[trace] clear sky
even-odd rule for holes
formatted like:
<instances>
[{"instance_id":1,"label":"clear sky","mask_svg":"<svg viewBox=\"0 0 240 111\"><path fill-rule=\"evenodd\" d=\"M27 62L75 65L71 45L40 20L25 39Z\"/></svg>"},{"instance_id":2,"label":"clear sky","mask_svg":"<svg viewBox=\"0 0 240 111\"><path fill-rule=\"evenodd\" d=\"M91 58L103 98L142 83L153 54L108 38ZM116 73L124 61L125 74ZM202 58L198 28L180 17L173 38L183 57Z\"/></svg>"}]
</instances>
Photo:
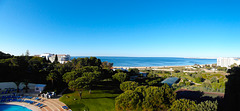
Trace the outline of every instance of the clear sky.
<instances>
[{"instance_id":1,"label":"clear sky","mask_svg":"<svg viewBox=\"0 0 240 111\"><path fill-rule=\"evenodd\" d=\"M20 55L29 49L31 55L44 53L65 54L69 54L72 56L137 56L182 57L239 57L240 53L239 49L240 35L240 0L233 1L229 0L162 0L107 0L55 0L0 0L0 51L16 55Z\"/></svg>"}]
</instances>

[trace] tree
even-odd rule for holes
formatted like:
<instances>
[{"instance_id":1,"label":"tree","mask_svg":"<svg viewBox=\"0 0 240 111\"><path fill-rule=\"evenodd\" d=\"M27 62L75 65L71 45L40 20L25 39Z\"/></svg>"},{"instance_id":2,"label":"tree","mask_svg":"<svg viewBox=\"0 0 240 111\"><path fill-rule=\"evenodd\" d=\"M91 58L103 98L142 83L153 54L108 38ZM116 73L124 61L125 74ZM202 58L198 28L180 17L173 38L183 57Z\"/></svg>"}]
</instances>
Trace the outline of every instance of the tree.
<instances>
[{"instance_id":1,"label":"tree","mask_svg":"<svg viewBox=\"0 0 240 111\"><path fill-rule=\"evenodd\" d=\"M129 69L129 71L130 75L134 75L139 74L139 70L136 68L131 68L133 69Z\"/></svg>"},{"instance_id":2,"label":"tree","mask_svg":"<svg viewBox=\"0 0 240 111\"><path fill-rule=\"evenodd\" d=\"M208 100L203 102L202 102L197 105L197 110L200 111L217 111L218 109L218 102L217 101L213 101L213 102Z\"/></svg>"},{"instance_id":3,"label":"tree","mask_svg":"<svg viewBox=\"0 0 240 111\"><path fill-rule=\"evenodd\" d=\"M28 59L29 61L29 57L30 55L29 50L27 50L25 56L27 61Z\"/></svg>"},{"instance_id":4,"label":"tree","mask_svg":"<svg viewBox=\"0 0 240 111\"><path fill-rule=\"evenodd\" d=\"M142 102L143 100L146 95L146 89L149 87L147 86L138 86L137 89L136 87L134 91L137 92L141 99Z\"/></svg>"},{"instance_id":5,"label":"tree","mask_svg":"<svg viewBox=\"0 0 240 111\"><path fill-rule=\"evenodd\" d=\"M217 67L217 70L220 71L226 71L228 69L225 67Z\"/></svg>"},{"instance_id":6,"label":"tree","mask_svg":"<svg viewBox=\"0 0 240 111\"><path fill-rule=\"evenodd\" d=\"M180 70L176 70L178 69L174 70L175 73L180 73Z\"/></svg>"},{"instance_id":7,"label":"tree","mask_svg":"<svg viewBox=\"0 0 240 111\"><path fill-rule=\"evenodd\" d=\"M51 81L52 85L53 88L54 85L54 81L57 77L57 73L55 71L51 71L53 72L49 73L46 79Z\"/></svg>"},{"instance_id":8,"label":"tree","mask_svg":"<svg viewBox=\"0 0 240 111\"><path fill-rule=\"evenodd\" d=\"M93 83L94 82L98 79L99 76L100 78L101 72L95 71L93 72L85 72L83 73L83 77L86 77L88 81L89 86L87 87L91 88L89 89L89 93L91 93L91 90Z\"/></svg>"},{"instance_id":9,"label":"tree","mask_svg":"<svg viewBox=\"0 0 240 111\"><path fill-rule=\"evenodd\" d=\"M180 99L175 101L174 101L172 105L171 104L171 109L170 107L169 111L196 111L197 106L195 102L187 99Z\"/></svg>"},{"instance_id":10,"label":"tree","mask_svg":"<svg viewBox=\"0 0 240 111\"><path fill-rule=\"evenodd\" d=\"M79 77L75 80L70 81L68 85L70 90L77 91L79 91L79 95L81 99L82 97L81 93L83 92L80 92L84 89L88 88L89 86L89 81L87 77L83 76L84 77Z\"/></svg>"},{"instance_id":11,"label":"tree","mask_svg":"<svg viewBox=\"0 0 240 111\"><path fill-rule=\"evenodd\" d=\"M138 88L138 83L137 82L127 81L120 84L120 89L123 91L131 90L134 91L137 86Z\"/></svg>"},{"instance_id":12,"label":"tree","mask_svg":"<svg viewBox=\"0 0 240 111\"><path fill-rule=\"evenodd\" d=\"M77 71L72 71L70 72L66 72L63 76L63 81L67 83L68 83L73 80L75 80L78 76L76 72Z\"/></svg>"},{"instance_id":13,"label":"tree","mask_svg":"<svg viewBox=\"0 0 240 111\"><path fill-rule=\"evenodd\" d=\"M111 68L113 65L113 63L109 63L108 61L104 61L103 63L102 61L101 67L105 69L111 69Z\"/></svg>"},{"instance_id":14,"label":"tree","mask_svg":"<svg viewBox=\"0 0 240 111\"><path fill-rule=\"evenodd\" d=\"M17 87L17 91L19 94L19 86L21 82L19 81L15 81L14 83L15 83Z\"/></svg>"},{"instance_id":15,"label":"tree","mask_svg":"<svg viewBox=\"0 0 240 111\"><path fill-rule=\"evenodd\" d=\"M55 58L53 63L55 64L59 63L57 54L56 53Z\"/></svg>"},{"instance_id":16,"label":"tree","mask_svg":"<svg viewBox=\"0 0 240 111\"><path fill-rule=\"evenodd\" d=\"M119 72L117 73L112 76L113 78L113 79L117 80L121 83L125 81L127 76L126 73L122 72Z\"/></svg>"},{"instance_id":17,"label":"tree","mask_svg":"<svg viewBox=\"0 0 240 111\"><path fill-rule=\"evenodd\" d=\"M24 83L25 87L26 88L24 88L26 93L27 93L29 88L28 89L29 80L25 79L23 83Z\"/></svg>"},{"instance_id":18,"label":"tree","mask_svg":"<svg viewBox=\"0 0 240 111\"><path fill-rule=\"evenodd\" d=\"M13 57L12 55L3 53L4 52L0 51L0 59L5 59Z\"/></svg>"},{"instance_id":19,"label":"tree","mask_svg":"<svg viewBox=\"0 0 240 111\"><path fill-rule=\"evenodd\" d=\"M25 56L30 56L29 50L27 50Z\"/></svg>"},{"instance_id":20,"label":"tree","mask_svg":"<svg viewBox=\"0 0 240 111\"><path fill-rule=\"evenodd\" d=\"M118 97L115 98L115 108L117 111L128 110L134 110L139 108L139 105L141 101L140 102L140 98L138 94L139 93L129 90L126 91L118 96Z\"/></svg>"},{"instance_id":21,"label":"tree","mask_svg":"<svg viewBox=\"0 0 240 111\"><path fill-rule=\"evenodd\" d=\"M160 87L149 86L151 87L149 87L145 90L146 94L143 101L142 106L143 110L155 110L159 111L160 110L164 110L168 109L175 99L176 97L176 95L172 89L166 84L164 84L164 85L159 88Z\"/></svg>"},{"instance_id":22,"label":"tree","mask_svg":"<svg viewBox=\"0 0 240 111\"><path fill-rule=\"evenodd\" d=\"M215 77L213 77L210 79L211 83L218 82L218 79Z\"/></svg>"},{"instance_id":23,"label":"tree","mask_svg":"<svg viewBox=\"0 0 240 111\"><path fill-rule=\"evenodd\" d=\"M230 73L230 75L227 75L228 80L225 84L226 88L225 87L224 101L224 105L223 110L226 111L239 111L240 109L240 97L239 99L240 95L240 89L239 91L240 81L240 67L238 66L239 67L234 67L228 70L228 73Z\"/></svg>"}]
</instances>

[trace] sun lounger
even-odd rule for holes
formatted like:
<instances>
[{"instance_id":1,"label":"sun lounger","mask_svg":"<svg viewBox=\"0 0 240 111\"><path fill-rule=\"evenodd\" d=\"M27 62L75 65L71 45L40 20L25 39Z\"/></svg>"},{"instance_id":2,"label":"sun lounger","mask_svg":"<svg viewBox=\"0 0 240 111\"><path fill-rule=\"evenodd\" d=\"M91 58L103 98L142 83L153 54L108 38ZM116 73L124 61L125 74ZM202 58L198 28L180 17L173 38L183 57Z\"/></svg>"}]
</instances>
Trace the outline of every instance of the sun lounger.
<instances>
[{"instance_id":1,"label":"sun lounger","mask_svg":"<svg viewBox=\"0 0 240 111\"><path fill-rule=\"evenodd\" d=\"M44 104L41 104L37 107L41 108L44 107Z\"/></svg>"},{"instance_id":2,"label":"sun lounger","mask_svg":"<svg viewBox=\"0 0 240 111\"><path fill-rule=\"evenodd\" d=\"M63 109L68 109L68 107L66 106L62 106Z\"/></svg>"},{"instance_id":3,"label":"sun lounger","mask_svg":"<svg viewBox=\"0 0 240 111\"><path fill-rule=\"evenodd\" d=\"M42 103L38 103L34 106L38 106Z\"/></svg>"},{"instance_id":4,"label":"sun lounger","mask_svg":"<svg viewBox=\"0 0 240 111\"><path fill-rule=\"evenodd\" d=\"M36 97L35 100L42 100L40 98Z\"/></svg>"}]
</instances>

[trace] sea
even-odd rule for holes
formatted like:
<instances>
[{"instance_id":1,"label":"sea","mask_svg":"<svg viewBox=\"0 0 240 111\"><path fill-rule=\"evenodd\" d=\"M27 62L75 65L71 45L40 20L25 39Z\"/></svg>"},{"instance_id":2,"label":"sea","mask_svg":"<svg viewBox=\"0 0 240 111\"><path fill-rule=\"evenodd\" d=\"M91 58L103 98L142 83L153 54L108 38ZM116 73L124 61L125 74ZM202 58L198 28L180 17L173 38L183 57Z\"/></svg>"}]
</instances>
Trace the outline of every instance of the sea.
<instances>
[{"instance_id":1,"label":"sea","mask_svg":"<svg viewBox=\"0 0 240 111\"><path fill-rule=\"evenodd\" d=\"M217 63L217 59L210 59L194 58L190 58L172 57L116 57L100 56L96 56L99 60L100 58L102 62L107 61L114 64L113 65L113 66L118 67L144 67L161 66L182 66L189 65L200 64L198 65L205 64L215 64ZM88 56L72 56L71 59L76 58L83 58Z\"/></svg>"}]
</instances>

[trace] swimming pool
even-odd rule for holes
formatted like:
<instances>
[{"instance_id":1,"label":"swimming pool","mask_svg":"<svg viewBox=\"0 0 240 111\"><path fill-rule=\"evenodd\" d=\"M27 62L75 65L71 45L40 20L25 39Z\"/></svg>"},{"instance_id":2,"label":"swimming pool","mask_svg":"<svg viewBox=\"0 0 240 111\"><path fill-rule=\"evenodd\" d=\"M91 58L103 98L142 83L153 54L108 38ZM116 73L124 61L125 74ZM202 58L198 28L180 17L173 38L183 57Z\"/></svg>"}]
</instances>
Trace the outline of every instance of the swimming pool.
<instances>
[{"instance_id":1,"label":"swimming pool","mask_svg":"<svg viewBox=\"0 0 240 111\"><path fill-rule=\"evenodd\" d=\"M33 111L25 107L17 105L12 105L4 104L0 104L0 111Z\"/></svg>"}]
</instances>

